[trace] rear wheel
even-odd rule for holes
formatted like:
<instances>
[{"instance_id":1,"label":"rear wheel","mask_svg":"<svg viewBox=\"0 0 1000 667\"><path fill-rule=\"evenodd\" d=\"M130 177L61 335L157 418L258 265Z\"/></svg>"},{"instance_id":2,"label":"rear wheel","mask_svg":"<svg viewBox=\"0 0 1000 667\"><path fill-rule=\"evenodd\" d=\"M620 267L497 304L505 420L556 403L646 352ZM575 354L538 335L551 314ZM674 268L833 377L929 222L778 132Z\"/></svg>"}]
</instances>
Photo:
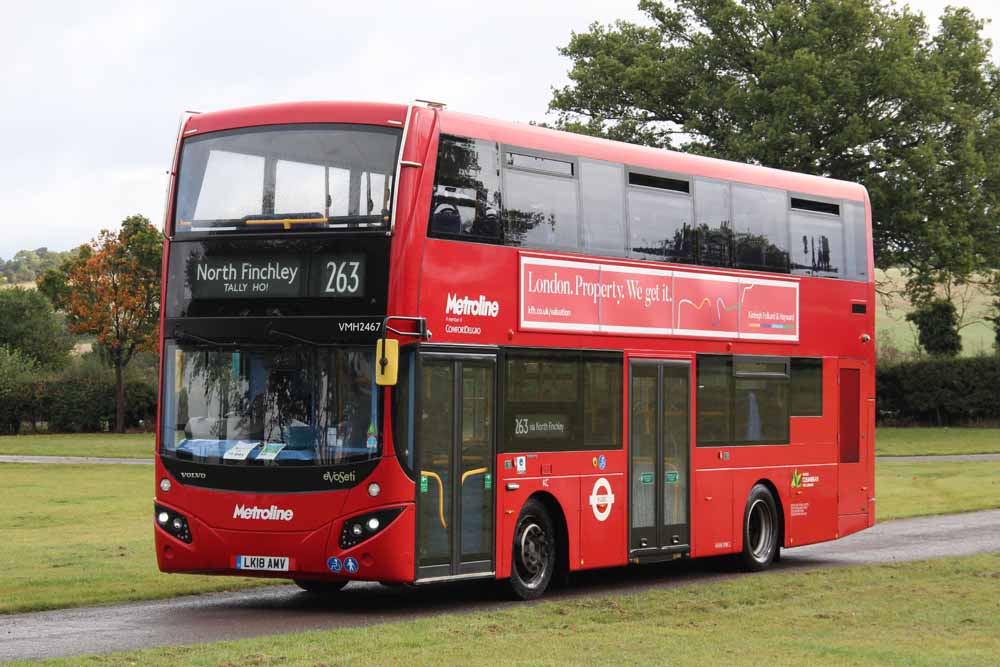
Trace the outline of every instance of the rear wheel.
<instances>
[{"instance_id":1,"label":"rear wheel","mask_svg":"<svg viewBox=\"0 0 1000 667\"><path fill-rule=\"evenodd\" d=\"M305 580L301 579L294 579L294 583L303 590L315 594L331 594L339 592L345 587L348 582L344 581Z\"/></svg>"},{"instance_id":2,"label":"rear wheel","mask_svg":"<svg viewBox=\"0 0 1000 667\"><path fill-rule=\"evenodd\" d=\"M515 528L510 583L511 589L515 596L523 600L537 599L545 592L552 578L556 563L556 536L553 523L544 504L531 498L522 509Z\"/></svg>"},{"instance_id":3,"label":"rear wheel","mask_svg":"<svg viewBox=\"0 0 1000 667\"><path fill-rule=\"evenodd\" d=\"M740 562L747 571L760 571L768 568L776 558L779 549L780 521L775 501L769 489L760 483L752 488L746 504L743 523L743 548Z\"/></svg>"}]
</instances>

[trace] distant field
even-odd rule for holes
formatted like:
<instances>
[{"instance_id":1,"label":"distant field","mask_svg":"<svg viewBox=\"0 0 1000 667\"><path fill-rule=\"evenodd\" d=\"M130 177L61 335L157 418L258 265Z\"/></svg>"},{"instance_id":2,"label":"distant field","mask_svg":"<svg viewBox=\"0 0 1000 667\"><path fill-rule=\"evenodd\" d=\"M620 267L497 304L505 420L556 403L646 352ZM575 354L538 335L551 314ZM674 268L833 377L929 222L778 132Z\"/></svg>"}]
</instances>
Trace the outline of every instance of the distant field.
<instances>
[{"instance_id":1,"label":"distant field","mask_svg":"<svg viewBox=\"0 0 1000 667\"><path fill-rule=\"evenodd\" d=\"M726 581L649 590L641 593L563 599L468 613L451 613L412 621L330 631L315 631L189 646L174 646L95 657L79 657L17 665L197 666L246 665L296 667L387 665L656 665L908 665L995 665L1000 649L1000 611L995 584L1000 568L1000 553L967 557L885 565L762 573Z\"/></svg>"},{"instance_id":2,"label":"distant field","mask_svg":"<svg viewBox=\"0 0 1000 667\"><path fill-rule=\"evenodd\" d=\"M876 332L878 336L890 338L894 347L904 353L913 353L916 349L916 328L904 318L910 307L909 303L900 296L893 296L889 302L889 311L884 306L884 302L879 298L876 313ZM995 337L992 327L987 323L977 323L964 328L960 331L963 343L963 357L992 352ZM992 298L989 294L979 289L969 288L967 294L969 319L980 317L990 311ZM890 269L884 272L880 270L876 271L876 281L881 282L885 281L893 286L893 291L898 292L906 284L898 269ZM956 302L956 308L961 309L961 305ZM886 343L879 341L880 347Z\"/></svg>"},{"instance_id":3,"label":"distant field","mask_svg":"<svg viewBox=\"0 0 1000 667\"><path fill-rule=\"evenodd\" d=\"M10 455L57 456L79 456L125 458L149 458L153 457L154 439L153 434L119 434L102 433L98 434L50 434L7 436L0 436L0 454Z\"/></svg>"},{"instance_id":4,"label":"distant field","mask_svg":"<svg viewBox=\"0 0 1000 667\"><path fill-rule=\"evenodd\" d=\"M876 455L881 456L979 454L986 453L1000 453L1000 428L891 428L885 427L876 429Z\"/></svg>"},{"instance_id":5,"label":"distant field","mask_svg":"<svg viewBox=\"0 0 1000 667\"><path fill-rule=\"evenodd\" d=\"M7 288L17 287L21 287L27 289L35 289L37 284L33 281L27 281L29 282L13 283L0 283L0 289Z\"/></svg>"}]
</instances>

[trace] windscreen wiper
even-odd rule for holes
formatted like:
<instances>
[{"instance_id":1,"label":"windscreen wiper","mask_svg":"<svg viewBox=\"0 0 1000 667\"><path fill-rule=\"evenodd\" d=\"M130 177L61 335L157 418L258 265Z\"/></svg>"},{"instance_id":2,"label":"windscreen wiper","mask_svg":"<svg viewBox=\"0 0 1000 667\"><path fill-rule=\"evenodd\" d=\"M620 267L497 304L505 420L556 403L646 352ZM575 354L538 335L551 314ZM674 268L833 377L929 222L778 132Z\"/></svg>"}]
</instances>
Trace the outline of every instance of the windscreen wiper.
<instances>
[{"instance_id":1,"label":"windscreen wiper","mask_svg":"<svg viewBox=\"0 0 1000 667\"><path fill-rule=\"evenodd\" d=\"M334 345L333 343L325 343L311 340L283 331L271 328L266 332L270 336L277 336L282 337L308 345L315 347L328 347Z\"/></svg>"},{"instance_id":2,"label":"windscreen wiper","mask_svg":"<svg viewBox=\"0 0 1000 667\"><path fill-rule=\"evenodd\" d=\"M231 346L236 344L232 342L226 342L208 338L191 333L178 328L174 332L174 338L178 340L189 340L215 346Z\"/></svg>"}]
</instances>

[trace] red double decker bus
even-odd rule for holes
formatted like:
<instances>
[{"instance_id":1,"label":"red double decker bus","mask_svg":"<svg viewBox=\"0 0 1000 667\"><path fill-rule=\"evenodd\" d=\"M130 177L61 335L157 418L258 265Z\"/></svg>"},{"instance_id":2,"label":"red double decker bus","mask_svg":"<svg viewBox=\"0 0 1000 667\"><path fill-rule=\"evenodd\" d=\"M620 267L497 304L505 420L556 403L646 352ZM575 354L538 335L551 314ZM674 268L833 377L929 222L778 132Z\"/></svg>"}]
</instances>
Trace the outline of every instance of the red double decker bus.
<instances>
[{"instance_id":1,"label":"red double decker bus","mask_svg":"<svg viewBox=\"0 0 1000 667\"><path fill-rule=\"evenodd\" d=\"M751 571L765 568L786 548L843 537L874 522L874 300L871 219L866 191L855 184L607 141L417 105L334 102L272 105L188 116L178 138L166 220L155 531L161 571L291 578L308 591L336 591L352 580L419 583L476 578L506 579L521 598L540 596L552 579L577 570L733 553Z\"/></svg>"}]
</instances>

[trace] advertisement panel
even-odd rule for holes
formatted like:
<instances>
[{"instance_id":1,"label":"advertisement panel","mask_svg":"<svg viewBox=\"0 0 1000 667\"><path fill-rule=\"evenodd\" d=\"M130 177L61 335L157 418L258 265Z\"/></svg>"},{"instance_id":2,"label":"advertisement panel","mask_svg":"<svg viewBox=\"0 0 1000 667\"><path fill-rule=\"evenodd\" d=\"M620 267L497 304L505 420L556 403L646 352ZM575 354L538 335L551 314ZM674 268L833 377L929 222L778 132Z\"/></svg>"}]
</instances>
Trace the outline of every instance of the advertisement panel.
<instances>
[{"instance_id":1,"label":"advertisement panel","mask_svg":"<svg viewBox=\"0 0 1000 667\"><path fill-rule=\"evenodd\" d=\"M522 254L520 258L519 298L519 326L521 330L692 336L720 338L797 341L799 337L799 284L796 280L763 279L551 258Z\"/></svg>"}]
</instances>

